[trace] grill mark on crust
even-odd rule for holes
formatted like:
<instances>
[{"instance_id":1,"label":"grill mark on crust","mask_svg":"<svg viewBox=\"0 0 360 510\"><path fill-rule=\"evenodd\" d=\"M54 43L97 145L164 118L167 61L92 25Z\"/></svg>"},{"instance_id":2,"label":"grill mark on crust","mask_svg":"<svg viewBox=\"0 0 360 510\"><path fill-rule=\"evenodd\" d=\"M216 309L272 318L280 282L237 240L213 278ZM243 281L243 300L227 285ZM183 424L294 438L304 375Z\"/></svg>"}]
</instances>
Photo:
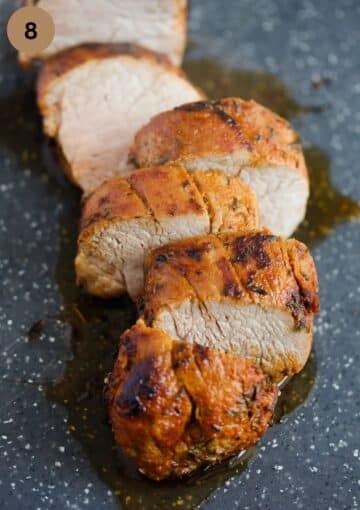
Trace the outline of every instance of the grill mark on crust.
<instances>
[{"instance_id":1,"label":"grill mark on crust","mask_svg":"<svg viewBox=\"0 0 360 510\"><path fill-rule=\"evenodd\" d=\"M254 292L263 296L267 295L267 293L264 289L259 286L253 284L253 279L255 275L256 274L250 274L248 278L246 283L246 287L249 291Z\"/></svg>"},{"instance_id":2,"label":"grill mark on crust","mask_svg":"<svg viewBox=\"0 0 360 510\"><path fill-rule=\"evenodd\" d=\"M297 285L297 289L290 294L287 303L288 308L290 309L295 319L299 329L309 327L308 314L319 313L319 304L317 296L317 290L305 289L303 284L297 274L294 263L294 255L290 252L291 248L296 249L296 258L298 255L298 250L302 245L295 240L296 246L291 246L294 242L294 240L289 240L284 242L284 250L286 253L287 260L293 277ZM304 246L307 258L310 255L306 247Z\"/></svg>"},{"instance_id":3,"label":"grill mark on crust","mask_svg":"<svg viewBox=\"0 0 360 510\"><path fill-rule=\"evenodd\" d=\"M193 112L197 112L210 111L217 115L221 120L225 122L230 126L236 129L243 137L243 132L238 122L235 118L228 114L223 110L222 105L220 101L196 101L198 102L187 103L174 108L175 111ZM246 142L246 147L249 151L253 151L252 145L248 142Z\"/></svg>"},{"instance_id":4,"label":"grill mark on crust","mask_svg":"<svg viewBox=\"0 0 360 510\"><path fill-rule=\"evenodd\" d=\"M232 98L218 101L203 101L190 103L156 116L137 134L135 148L139 164L147 161L148 165L157 160L158 154L167 152L171 160L187 161L186 165L196 165L196 159L204 160L205 168L210 169L206 161L209 152L221 157L226 155L229 134L234 143L235 151L248 147L249 164L244 165L256 169L263 166L284 166L307 186L308 178L306 167L301 151L293 150L292 145L294 139L299 137L287 122L260 105L252 101L244 101ZM242 130L242 137L236 136L237 131L223 124L224 133L219 135L219 139L214 134L214 138L220 147L213 150L211 144L195 143L191 155L186 149L178 151L176 147L178 142L186 142L191 135L192 129L192 118L197 122L204 121L204 126L210 128L212 122L219 125L220 121L214 110L214 105L221 111L238 121ZM264 111L265 115L263 122L259 121L258 129L252 129L252 125L247 118L248 110L255 119ZM151 134L156 135L157 145L149 151L145 151L145 143L151 139ZM181 116L185 124L184 130L177 131L177 116ZM269 138L271 149L265 141ZM260 141L258 131L262 132ZM272 130L275 136L270 135ZM240 159L239 165L243 165ZM247 140L250 145L246 145Z\"/></svg>"},{"instance_id":5,"label":"grill mark on crust","mask_svg":"<svg viewBox=\"0 0 360 510\"><path fill-rule=\"evenodd\" d=\"M155 216L154 212L150 206L145 196L142 196L136 189L133 184L131 180L131 176L129 176L126 180L134 194L136 194L139 199L140 199L144 206L151 216L156 224L160 227L160 223L159 222Z\"/></svg>"},{"instance_id":6,"label":"grill mark on crust","mask_svg":"<svg viewBox=\"0 0 360 510\"><path fill-rule=\"evenodd\" d=\"M224 296L233 297L240 300L243 295L241 284L234 267L230 260L226 257L221 257L217 262L217 266L220 270L223 276L224 280L224 285L223 292ZM221 242L223 248L225 252L224 244Z\"/></svg>"},{"instance_id":7,"label":"grill mark on crust","mask_svg":"<svg viewBox=\"0 0 360 510\"><path fill-rule=\"evenodd\" d=\"M295 327L300 330L305 329L307 324L306 317L306 311L301 299L300 290L300 286L291 263L289 253L287 241L283 240L280 245L282 256L288 271L290 272L296 283L297 287L289 290L288 296L286 300L285 305L290 311L293 318L295 322Z\"/></svg>"},{"instance_id":8,"label":"grill mark on crust","mask_svg":"<svg viewBox=\"0 0 360 510\"><path fill-rule=\"evenodd\" d=\"M285 307L289 309L297 329L304 329L310 326L312 313L317 313L307 304L314 293L308 292L309 296L303 292L301 283L296 276L288 254L288 241L281 240L280 245L284 267L290 272L294 279L293 285L287 287L288 294L284 301ZM234 262L229 255L224 258L219 257L216 262L222 274L224 282L223 296L233 298L237 301L246 300L247 296L253 303L253 293L263 296L267 296L267 291L261 287L253 284L253 279L256 274L250 274L246 286L242 287ZM194 295L203 311L210 317L206 304L201 299L196 289L180 266L180 268L176 262L177 255L181 255L175 252L175 260L173 261L165 255L161 254L157 257L164 257L162 261L170 264L180 276L186 280L189 286L193 289ZM280 238L264 233L257 233L247 237L260 237L261 246L260 250L263 250L263 243L272 242L279 242ZM260 260L261 264L257 263L257 269L262 269L271 264L271 260L267 253L265 258L261 253ZM220 241L224 250L226 251L226 243L222 236L208 236ZM189 255L188 250L181 250L182 255L187 256L200 263L200 260ZM249 255L246 251L245 263L242 259L240 262L246 264ZM229 274L233 271L235 278L231 274L229 279ZM213 244L210 248L217 249ZM256 252L257 254L257 245L255 242Z\"/></svg>"},{"instance_id":9,"label":"grill mark on crust","mask_svg":"<svg viewBox=\"0 0 360 510\"><path fill-rule=\"evenodd\" d=\"M152 383L152 378L157 379L157 374L158 372L155 360L151 355L133 365L130 370L130 374L125 383L121 394L116 401L117 407L123 416L132 417L138 417L142 415L146 412L146 408L144 401L153 399L158 394L158 388L156 383Z\"/></svg>"},{"instance_id":10,"label":"grill mark on crust","mask_svg":"<svg viewBox=\"0 0 360 510\"><path fill-rule=\"evenodd\" d=\"M178 106L174 108L175 112L177 110L190 112L203 111L210 109L213 109L213 101L196 101L194 102L188 103Z\"/></svg>"},{"instance_id":11,"label":"grill mark on crust","mask_svg":"<svg viewBox=\"0 0 360 510\"><path fill-rule=\"evenodd\" d=\"M184 168L180 167L185 171L187 176L185 181L180 185L185 189L193 185L202 200L202 204L197 201L191 196L184 198L184 204L186 200L189 204L189 208L193 208L195 212L197 211L206 213L209 224L209 234L213 234L214 215L215 213L207 196L208 191L206 183L198 182L195 176ZM82 215L80 222L80 233L99 222L105 220L111 220L113 216L111 207L105 208L108 201L108 195L106 195L97 200L95 211L89 216ZM130 176L126 177L118 177L118 179L126 182L133 193L142 203L146 210L152 217L156 223L160 225L160 221L156 217L154 211L144 195L139 192L135 187ZM228 211L227 210L228 205L225 200L220 195L218 203L218 207L224 212L221 225L217 228L216 233L220 233L225 223ZM96 196L96 190L91 192L84 202L83 209L88 201ZM174 216L178 215L175 210L173 215L169 209L168 214ZM230 179L228 178L228 187L230 184ZM165 165L165 167L171 167L171 165ZM241 200L241 195L240 197L235 200Z\"/></svg>"},{"instance_id":12,"label":"grill mark on crust","mask_svg":"<svg viewBox=\"0 0 360 510\"><path fill-rule=\"evenodd\" d=\"M289 297L286 302L286 307L290 310L295 323L296 328L300 330L306 328L307 326L306 316L306 312L304 304L302 300L301 295L299 288L293 289L290 293Z\"/></svg>"},{"instance_id":13,"label":"grill mark on crust","mask_svg":"<svg viewBox=\"0 0 360 510\"><path fill-rule=\"evenodd\" d=\"M87 217L85 222L83 217L81 218L80 223L80 232L84 231L98 222L104 220L110 220L111 218L111 210L106 208L99 210L95 213L94 213Z\"/></svg>"},{"instance_id":14,"label":"grill mark on crust","mask_svg":"<svg viewBox=\"0 0 360 510\"><path fill-rule=\"evenodd\" d=\"M174 473L178 475L184 474L204 463L219 461L233 453L240 447L245 449L255 442L266 431L277 393L276 386L252 363L232 355L228 358L216 349L173 341L166 351L167 360L163 363L162 355L154 343L154 350L148 351L158 367L158 371L152 382L159 383L159 392L154 401L146 405L146 400L143 414L133 417L122 414L115 400L109 402L110 415L116 438L127 454L137 462L146 474L155 473L157 479L169 476ZM120 363L116 365L113 372L116 376L112 382L111 394L120 397L126 382L130 375L129 366L123 368L123 360L120 353ZM173 412L171 422L177 435L176 441L170 446L167 442L169 428L161 430L164 416L168 416L167 411ZM145 445L159 447L159 452L154 452L153 462L142 464L142 454ZM214 452L212 441L220 440L220 449L222 438L231 440L224 450ZM227 405L224 389L224 381L234 385ZM212 366L219 375L224 375L224 380L220 378L206 380ZM174 385L171 394L166 394L165 380L173 381ZM181 450L177 456L177 445L186 447L185 456ZM159 400L163 394L166 400L166 407L161 405ZM161 457L171 464L161 466ZM131 434L134 426L141 425L135 430L132 440ZM156 331L156 327L149 338L150 342ZM139 342L147 341L142 339L140 330ZM182 416L179 422L173 416ZM137 400L133 406L137 413ZM139 436L136 430L145 432ZM232 434L235 425L236 437ZM205 393L200 391L204 384ZM234 414L226 412L233 409ZM177 358L181 362L176 366ZM153 429L159 423L160 428ZM149 416L151 423L146 423ZM121 435L123 426L125 434ZM160 406L155 408L158 401ZM158 470L154 472L154 465ZM192 459L196 460L193 466Z\"/></svg>"},{"instance_id":15,"label":"grill mark on crust","mask_svg":"<svg viewBox=\"0 0 360 510\"><path fill-rule=\"evenodd\" d=\"M267 242L278 240L278 237L273 235L260 233L256 233L251 235L237 237L234 241L233 244L235 255L235 262L239 262L245 264L251 259L255 260L258 269L264 269L270 265L271 261L264 248Z\"/></svg>"},{"instance_id":16,"label":"grill mark on crust","mask_svg":"<svg viewBox=\"0 0 360 510\"><path fill-rule=\"evenodd\" d=\"M209 223L210 231L209 229L210 234L212 232L213 224L213 217L210 204L209 205L208 200L206 196L206 193L203 193L200 188L195 177L186 169L185 168L188 178L187 176L187 181L192 183L196 188L198 192L202 198L207 214ZM185 181L182 186L185 187Z\"/></svg>"}]
</instances>

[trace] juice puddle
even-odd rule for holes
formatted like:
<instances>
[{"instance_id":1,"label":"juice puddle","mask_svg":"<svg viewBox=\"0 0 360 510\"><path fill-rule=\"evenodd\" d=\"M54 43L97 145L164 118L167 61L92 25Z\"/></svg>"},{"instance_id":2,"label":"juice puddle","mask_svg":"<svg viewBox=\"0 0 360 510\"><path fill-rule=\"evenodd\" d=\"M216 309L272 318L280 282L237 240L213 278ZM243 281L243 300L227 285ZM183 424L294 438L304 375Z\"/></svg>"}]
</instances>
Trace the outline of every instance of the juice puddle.
<instances>
[{"instance_id":1,"label":"juice puddle","mask_svg":"<svg viewBox=\"0 0 360 510\"><path fill-rule=\"evenodd\" d=\"M264 105L285 118L289 118L310 113L320 113L326 107L322 106L303 106L296 101L279 78L271 74L258 71L231 69L216 61L207 59L200 60L189 60L185 63L184 68L191 81L198 86L211 98L238 96L247 99L252 99ZM341 194L332 184L330 177L330 162L326 153L315 146L305 147L305 155L309 172L311 192L305 219L296 232L294 236L311 246L331 233L338 224L353 220L360 215L360 205L350 197Z\"/></svg>"},{"instance_id":2,"label":"juice puddle","mask_svg":"<svg viewBox=\"0 0 360 510\"><path fill-rule=\"evenodd\" d=\"M75 252L77 228L71 220L75 211L71 212L62 219L59 255L56 278L64 300L63 318L72 327L72 346L73 358L66 362L63 378L46 387L46 395L49 400L59 402L68 409L68 428L74 436L82 445L86 454L100 477L112 490L122 507L132 510L167 510L174 507L192 510L202 503L215 490L224 486L225 482L243 471L251 457L256 454L256 448L249 450L243 458L225 463L208 470L203 470L187 480L156 483L148 480L137 473L134 467L119 451L114 441L109 424L103 398L104 379L112 368L117 352L120 332L134 322L136 315L136 310L126 298L109 302L94 299L81 293L75 285L73 263ZM315 363L312 357L303 372L291 380L282 392L274 421L277 424L283 416L291 412L305 401L315 380Z\"/></svg>"},{"instance_id":3,"label":"juice puddle","mask_svg":"<svg viewBox=\"0 0 360 510\"><path fill-rule=\"evenodd\" d=\"M360 214L360 204L351 198L340 193L332 184L330 178L330 162L326 153L317 147L312 146L305 148L305 156L310 178L310 196L307 207L306 217L293 236L311 246L328 236L338 224L356 219Z\"/></svg>"},{"instance_id":4,"label":"juice puddle","mask_svg":"<svg viewBox=\"0 0 360 510\"><path fill-rule=\"evenodd\" d=\"M80 443L99 476L116 494L121 505L132 510L168 509L175 507L193 510L217 488L223 486L225 481L244 470L249 459L257 450L252 450L234 467L229 467L226 463L183 482L153 483L138 475L132 466L118 452L111 433L103 400L103 381L111 369L117 352L119 334L135 320L135 309L126 298L109 302L100 301L85 295L76 287L73 264L76 248L77 225L80 212L80 194L64 178L48 143L44 143L31 84L20 79L16 93L10 97L0 98L0 121L2 128L0 134L0 148L9 151L17 157L19 173L30 167L33 174L46 181L48 192L57 196L65 211L58 225L60 247L58 257L56 280L63 298L62 318L70 326L72 358L65 365L63 377L46 387L46 398L63 404L68 409L68 428ZM247 98L252 97L287 117L315 110L297 104L279 80L267 74L225 69L215 62L187 63L187 72L197 73L192 78L212 96L229 95L239 95ZM336 224L358 215L359 207L348 198L341 195L333 188L328 177L328 162L326 155L316 148L310 148L307 153L314 190L307 220L299 230L301 238L312 242L326 236ZM313 385L316 368L315 359L311 358L302 373L292 379L282 392L276 414L275 423L305 401ZM31 335L35 337L39 328L31 329ZM60 342L65 342L65 338L56 338ZM36 350L36 340L32 344ZM216 85L210 85L216 79Z\"/></svg>"},{"instance_id":5,"label":"juice puddle","mask_svg":"<svg viewBox=\"0 0 360 510\"><path fill-rule=\"evenodd\" d=\"M275 411L274 422L276 424L280 423L285 416L293 412L297 408L301 406L307 399L314 385L316 377L316 356L315 351L312 351L308 360L303 370L298 374L291 378L281 392Z\"/></svg>"},{"instance_id":6,"label":"juice puddle","mask_svg":"<svg viewBox=\"0 0 360 510\"><path fill-rule=\"evenodd\" d=\"M119 452L112 435L103 398L104 380L112 368L118 349L120 333L136 321L136 309L127 298L111 301L105 301L94 299L81 293L75 284L73 261L75 255L77 228L71 220L75 211L71 211L62 218L60 229L60 246L56 278L64 300L63 319L72 327L72 348L73 358L66 362L63 378L46 387L46 397L67 407L68 413L68 428L77 440L81 442L85 452L101 479L112 489L121 506L133 510L167 510L174 507L180 507L188 510L195 508L217 488L222 486L232 476L239 473L246 467L247 461L253 452L247 452L246 458L230 469L225 464L208 471L204 471L189 479L179 482L154 483L138 474L133 465Z\"/></svg>"},{"instance_id":7,"label":"juice puddle","mask_svg":"<svg viewBox=\"0 0 360 510\"><path fill-rule=\"evenodd\" d=\"M316 113L320 112L325 108L322 106L304 106L299 104L291 95L282 81L273 74L259 71L251 70L232 69L214 60L208 59L203 59L199 60L187 60L184 64L184 69L187 75L194 84L204 91L207 96L211 99L217 99L223 97L240 97L247 100L252 99L271 109L280 115L286 118L310 112Z\"/></svg>"}]
</instances>

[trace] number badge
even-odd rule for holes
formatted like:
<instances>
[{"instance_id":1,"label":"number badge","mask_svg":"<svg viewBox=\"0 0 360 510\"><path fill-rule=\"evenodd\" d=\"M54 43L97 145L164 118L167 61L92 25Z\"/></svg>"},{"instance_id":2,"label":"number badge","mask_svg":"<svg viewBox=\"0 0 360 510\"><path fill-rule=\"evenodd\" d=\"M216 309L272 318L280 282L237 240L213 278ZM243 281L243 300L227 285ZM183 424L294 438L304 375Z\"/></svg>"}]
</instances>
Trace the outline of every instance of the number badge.
<instances>
[{"instance_id":1,"label":"number badge","mask_svg":"<svg viewBox=\"0 0 360 510\"><path fill-rule=\"evenodd\" d=\"M7 32L10 43L20 52L30 56L35 55L44 50L51 44L55 34L55 27L51 16L44 10L38 7L29 7L21 8L14 12L10 18L7 27Z\"/></svg>"}]
</instances>

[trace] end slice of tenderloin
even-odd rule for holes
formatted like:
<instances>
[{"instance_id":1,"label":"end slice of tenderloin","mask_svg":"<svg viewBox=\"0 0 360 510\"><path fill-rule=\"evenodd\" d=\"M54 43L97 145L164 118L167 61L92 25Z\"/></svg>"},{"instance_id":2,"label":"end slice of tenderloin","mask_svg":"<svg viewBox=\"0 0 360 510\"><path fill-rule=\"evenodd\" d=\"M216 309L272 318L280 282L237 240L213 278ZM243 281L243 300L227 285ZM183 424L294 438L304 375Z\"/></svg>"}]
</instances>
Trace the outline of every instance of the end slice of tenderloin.
<instances>
[{"instance_id":1,"label":"end slice of tenderloin","mask_svg":"<svg viewBox=\"0 0 360 510\"><path fill-rule=\"evenodd\" d=\"M252 188L258 199L260 215L260 225L269 229L276 234L287 237L293 232L304 217L309 191L309 181L303 153L298 141L298 136L287 121L253 101L245 101L238 98L230 98L217 101L202 101L184 105L157 115L137 133L132 149L132 157L138 166L151 166L166 162L176 161L188 169L221 169L229 175L238 175Z\"/></svg>"},{"instance_id":2,"label":"end slice of tenderloin","mask_svg":"<svg viewBox=\"0 0 360 510\"><path fill-rule=\"evenodd\" d=\"M317 275L313 261L306 247L296 240L284 240L265 231L242 235L234 233L204 236L171 243L151 252L145 264L144 316L147 324L161 329L173 338L202 344L225 352L239 355L256 363L266 372L278 378L300 372L307 360L312 346L313 326L313 314L318 312L319 307Z\"/></svg>"},{"instance_id":3,"label":"end slice of tenderloin","mask_svg":"<svg viewBox=\"0 0 360 510\"><path fill-rule=\"evenodd\" d=\"M182 167L171 165L162 167L142 169L135 172L126 178L116 177L109 180L92 193L84 203L76 262L77 281L90 293L106 298L113 297L127 291L133 299L137 298L143 289L143 267L145 257L151 249L156 248L170 241L198 235L244 229L252 229L258 226L258 217L256 200L250 189L237 177L226 177L221 171L194 172L190 174Z\"/></svg>"},{"instance_id":4,"label":"end slice of tenderloin","mask_svg":"<svg viewBox=\"0 0 360 510\"><path fill-rule=\"evenodd\" d=\"M217 463L254 445L266 431L272 418L278 392L277 387L260 369L247 360L199 344L175 341L158 329L146 327L140 320L136 325L123 334L119 353L107 388L108 406L113 431L117 442L144 475L156 480L187 475L201 466Z\"/></svg>"},{"instance_id":5,"label":"end slice of tenderloin","mask_svg":"<svg viewBox=\"0 0 360 510\"><path fill-rule=\"evenodd\" d=\"M27 0L23 3L28 6L37 6L50 13L56 28L55 38L47 48L30 57L24 54L20 54L20 61L27 64L30 59L45 59L60 51L86 43L136 43L157 52L164 52L175 65L180 65L181 63L186 42L186 28L187 0L158 0L154 1L144 0L103 0L99 2L92 0Z\"/></svg>"},{"instance_id":6,"label":"end slice of tenderloin","mask_svg":"<svg viewBox=\"0 0 360 510\"><path fill-rule=\"evenodd\" d=\"M128 152L136 131L158 112L175 106L183 102L201 98L200 92L190 84L180 70L169 63L167 59L135 45L121 44L117 45L86 45L68 50L48 60L39 74L37 88L39 109L43 116L44 130L47 135L56 139L64 157L69 178L86 192L95 188L108 178L114 175L124 174L132 166L128 164Z\"/></svg>"}]
</instances>

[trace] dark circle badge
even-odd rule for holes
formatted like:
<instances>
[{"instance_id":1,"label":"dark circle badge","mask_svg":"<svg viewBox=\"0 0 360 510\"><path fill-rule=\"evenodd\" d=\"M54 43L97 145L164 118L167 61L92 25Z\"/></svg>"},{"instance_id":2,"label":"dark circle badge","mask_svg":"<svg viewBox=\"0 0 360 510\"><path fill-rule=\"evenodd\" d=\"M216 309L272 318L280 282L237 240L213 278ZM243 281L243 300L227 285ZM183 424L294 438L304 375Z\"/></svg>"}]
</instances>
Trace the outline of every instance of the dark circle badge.
<instances>
[{"instance_id":1,"label":"dark circle badge","mask_svg":"<svg viewBox=\"0 0 360 510\"><path fill-rule=\"evenodd\" d=\"M47 48L53 40L55 33L55 28L53 20L49 13L41 8L29 6L21 8L15 11L10 18L7 27L7 32L10 43L20 52L30 56L37 54Z\"/></svg>"}]
</instances>

